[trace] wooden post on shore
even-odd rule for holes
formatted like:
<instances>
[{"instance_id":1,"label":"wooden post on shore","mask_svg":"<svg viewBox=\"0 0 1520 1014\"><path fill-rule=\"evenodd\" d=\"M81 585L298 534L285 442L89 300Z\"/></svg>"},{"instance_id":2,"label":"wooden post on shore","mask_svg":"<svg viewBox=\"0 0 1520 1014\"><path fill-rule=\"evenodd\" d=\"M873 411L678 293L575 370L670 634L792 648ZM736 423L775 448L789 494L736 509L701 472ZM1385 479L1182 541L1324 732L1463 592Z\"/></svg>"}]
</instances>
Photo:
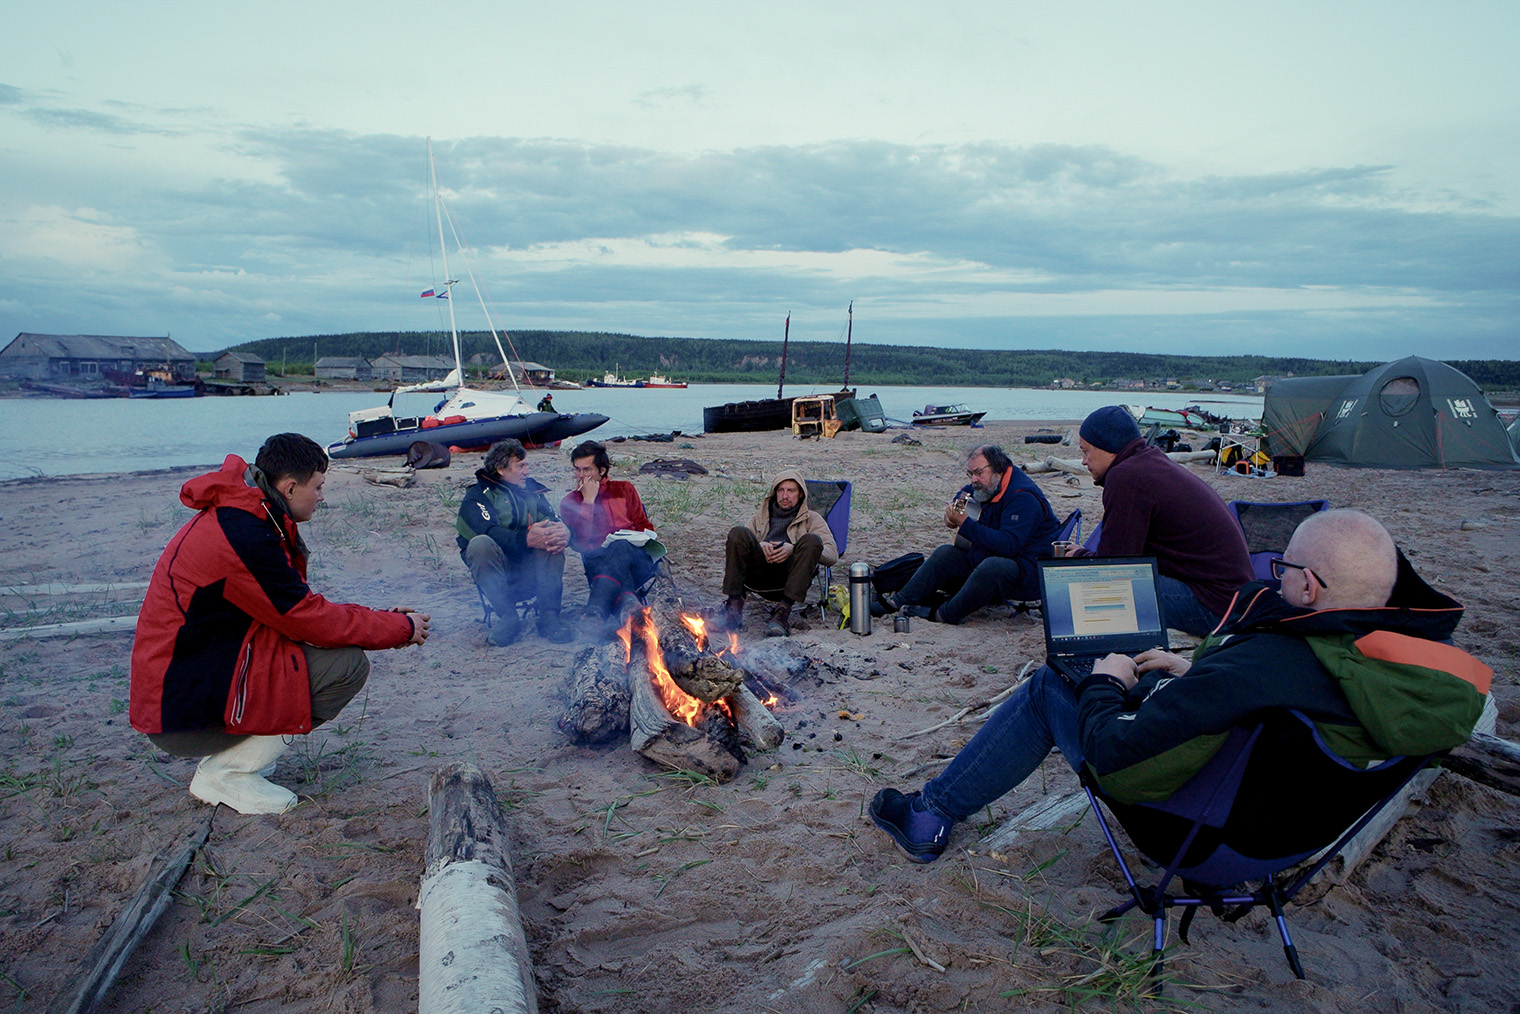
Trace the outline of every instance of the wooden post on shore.
<instances>
[{"instance_id":1,"label":"wooden post on shore","mask_svg":"<svg viewBox=\"0 0 1520 1014\"><path fill-rule=\"evenodd\" d=\"M421 924L419 955L419 1014L473 1014L487 1010L504 1014L538 1014L532 967L517 901L503 815L487 777L473 765L451 764L436 771L432 780L429 797L430 831L419 901Z\"/></svg>"}]
</instances>

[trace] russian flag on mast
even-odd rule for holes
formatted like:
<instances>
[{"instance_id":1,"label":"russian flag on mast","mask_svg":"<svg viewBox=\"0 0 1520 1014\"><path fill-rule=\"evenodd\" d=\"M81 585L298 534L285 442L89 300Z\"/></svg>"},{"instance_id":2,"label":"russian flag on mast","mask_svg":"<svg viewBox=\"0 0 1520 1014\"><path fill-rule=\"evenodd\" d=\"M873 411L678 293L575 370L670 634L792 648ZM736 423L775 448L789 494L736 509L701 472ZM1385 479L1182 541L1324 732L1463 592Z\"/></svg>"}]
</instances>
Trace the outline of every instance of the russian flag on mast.
<instances>
[{"instance_id":1,"label":"russian flag on mast","mask_svg":"<svg viewBox=\"0 0 1520 1014\"><path fill-rule=\"evenodd\" d=\"M447 291L439 292L431 288L420 293L420 298L427 298L431 297L443 299L449 298Z\"/></svg>"}]
</instances>

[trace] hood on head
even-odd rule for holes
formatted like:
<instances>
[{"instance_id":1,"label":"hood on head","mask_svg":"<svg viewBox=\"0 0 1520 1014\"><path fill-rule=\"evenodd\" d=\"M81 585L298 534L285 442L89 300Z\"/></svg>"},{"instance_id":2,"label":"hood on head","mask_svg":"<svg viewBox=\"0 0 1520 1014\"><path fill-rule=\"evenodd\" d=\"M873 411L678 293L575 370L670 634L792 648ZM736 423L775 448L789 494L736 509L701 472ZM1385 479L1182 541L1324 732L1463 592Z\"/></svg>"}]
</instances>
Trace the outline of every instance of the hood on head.
<instances>
[{"instance_id":1,"label":"hood on head","mask_svg":"<svg viewBox=\"0 0 1520 1014\"><path fill-rule=\"evenodd\" d=\"M782 482L789 480L795 482L801 490L801 496L799 502L799 512L809 509L808 500L808 487L805 479L799 471L792 469L779 472L771 483L767 502L774 502L776 489Z\"/></svg>"}]
</instances>

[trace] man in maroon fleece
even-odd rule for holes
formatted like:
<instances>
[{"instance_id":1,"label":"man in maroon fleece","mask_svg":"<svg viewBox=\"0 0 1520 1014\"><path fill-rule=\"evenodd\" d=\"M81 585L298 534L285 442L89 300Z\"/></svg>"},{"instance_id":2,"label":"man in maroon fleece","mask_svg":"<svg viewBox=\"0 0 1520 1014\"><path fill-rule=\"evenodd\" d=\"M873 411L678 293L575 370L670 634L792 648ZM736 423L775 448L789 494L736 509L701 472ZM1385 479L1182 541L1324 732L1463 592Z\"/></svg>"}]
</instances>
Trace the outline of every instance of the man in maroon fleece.
<instances>
[{"instance_id":1,"label":"man in maroon fleece","mask_svg":"<svg viewBox=\"0 0 1520 1014\"><path fill-rule=\"evenodd\" d=\"M1102 490L1102 528L1095 556L1155 556L1159 572L1158 592L1167 626L1203 637L1218 624L1238 587L1254 579L1243 534L1220 496L1201 479L1166 456L1159 448L1146 446L1133 416L1121 406L1108 406L1090 413L1078 431L1083 461Z\"/></svg>"}]
</instances>

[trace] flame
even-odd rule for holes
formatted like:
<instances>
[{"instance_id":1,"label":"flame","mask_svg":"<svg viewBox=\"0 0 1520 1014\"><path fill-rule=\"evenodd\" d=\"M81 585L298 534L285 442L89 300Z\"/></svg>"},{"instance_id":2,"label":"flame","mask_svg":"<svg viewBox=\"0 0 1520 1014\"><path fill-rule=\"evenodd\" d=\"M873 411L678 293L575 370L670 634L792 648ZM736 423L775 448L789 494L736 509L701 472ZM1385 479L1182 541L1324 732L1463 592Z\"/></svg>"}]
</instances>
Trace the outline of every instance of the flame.
<instances>
[{"instance_id":1,"label":"flame","mask_svg":"<svg viewBox=\"0 0 1520 1014\"><path fill-rule=\"evenodd\" d=\"M693 634L698 652L706 650L708 640L705 628L705 621L701 616L689 613L681 613L679 616L680 622Z\"/></svg>"},{"instance_id":2,"label":"flame","mask_svg":"<svg viewBox=\"0 0 1520 1014\"><path fill-rule=\"evenodd\" d=\"M762 703L762 704L769 709L773 709L779 705L780 701L779 696L772 692Z\"/></svg>"},{"instance_id":3,"label":"flame","mask_svg":"<svg viewBox=\"0 0 1520 1014\"><path fill-rule=\"evenodd\" d=\"M704 702L685 693L672 679L664 663L663 654L658 641L658 630L652 616L652 610L646 606L640 614L634 614L619 632L631 654L631 638L635 627L644 644L646 664L656 690L668 712L676 719L695 728L701 714Z\"/></svg>"}]
</instances>

